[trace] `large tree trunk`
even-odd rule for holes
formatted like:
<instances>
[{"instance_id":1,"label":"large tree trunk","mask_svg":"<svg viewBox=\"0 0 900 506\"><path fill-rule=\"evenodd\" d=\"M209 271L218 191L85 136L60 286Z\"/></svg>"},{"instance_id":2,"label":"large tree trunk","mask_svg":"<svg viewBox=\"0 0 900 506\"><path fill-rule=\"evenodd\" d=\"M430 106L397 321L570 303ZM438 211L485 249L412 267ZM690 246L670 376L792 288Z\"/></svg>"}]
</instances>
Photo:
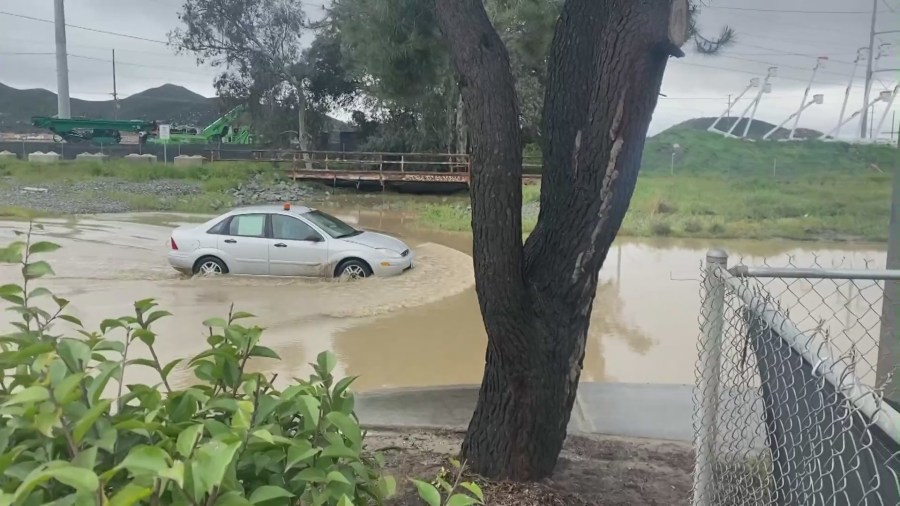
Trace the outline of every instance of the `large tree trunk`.
<instances>
[{"instance_id":1,"label":"large tree trunk","mask_svg":"<svg viewBox=\"0 0 900 506\"><path fill-rule=\"evenodd\" d=\"M598 274L628 207L638 173L642 149L669 55L681 52L669 41L670 0L568 0L559 19L551 50L543 117L544 166L539 223L523 247L521 232L521 142L517 100L507 52L484 10L482 0L436 0L437 15L459 77L472 144L472 218L476 288L488 337L485 370L477 405L461 451L472 469L485 476L521 480L541 479L552 472L562 446L579 381Z\"/></svg>"}]
</instances>

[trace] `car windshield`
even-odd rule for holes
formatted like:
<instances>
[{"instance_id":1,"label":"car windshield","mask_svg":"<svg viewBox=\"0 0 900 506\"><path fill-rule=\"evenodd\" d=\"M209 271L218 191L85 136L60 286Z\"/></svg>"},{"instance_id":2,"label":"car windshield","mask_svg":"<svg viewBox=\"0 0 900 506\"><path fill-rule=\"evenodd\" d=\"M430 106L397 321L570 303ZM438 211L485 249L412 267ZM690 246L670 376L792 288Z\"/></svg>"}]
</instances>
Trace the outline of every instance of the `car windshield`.
<instances>
[{"instance_id":1,"label":"car windshield","mask_svg":"<svg viewBox=\"0 0 900 506\"><path fill-rule=\"evenodd\" d=\"M351 237L362 233L362 231L357 230L335 217L317 210L312 210L302 215L334 238L342 238Z\"/></svg>"}]
</instances>

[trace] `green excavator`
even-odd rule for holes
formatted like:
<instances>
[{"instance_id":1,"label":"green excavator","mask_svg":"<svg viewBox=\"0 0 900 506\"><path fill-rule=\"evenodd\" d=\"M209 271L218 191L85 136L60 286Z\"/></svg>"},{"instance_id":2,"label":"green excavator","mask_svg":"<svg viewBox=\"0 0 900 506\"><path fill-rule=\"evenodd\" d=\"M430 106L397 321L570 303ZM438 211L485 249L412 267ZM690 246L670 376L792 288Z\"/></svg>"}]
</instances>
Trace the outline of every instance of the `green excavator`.
<instances>
[{"instance_id":1,"label":"green excavator","mask_svg":"<svg viewBox=\"0 0 900 506\"><path fill-rule=\"evenodd\" d=\"M52 117L32 117L32 125L49 130L59 137L69 142L82 142L87 141L97 144L117 144L121 142L123 133L137 135L140 143L179 144L189 143L200 144L216 143L220 142L230 144L250 144L254 141L249 127L233 125L244 111L244 106L237 106L201 130L190 127L171 127L169 139L159 139L159 122L140 120L117 120L78 118L64 119Z\"/></svg>"}]
</instances>

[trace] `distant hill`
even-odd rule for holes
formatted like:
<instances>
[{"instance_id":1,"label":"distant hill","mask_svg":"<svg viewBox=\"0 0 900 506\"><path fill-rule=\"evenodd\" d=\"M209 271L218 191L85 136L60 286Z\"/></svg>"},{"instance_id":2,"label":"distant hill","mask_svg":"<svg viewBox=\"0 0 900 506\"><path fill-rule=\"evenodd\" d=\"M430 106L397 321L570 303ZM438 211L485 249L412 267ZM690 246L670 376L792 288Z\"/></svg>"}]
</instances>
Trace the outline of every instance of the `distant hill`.
<instances>
[{"instance_id":1,"label":"distant hill","mask_svg":"<svg viewBox=\"0 0 900 506\"><path fill-rule=\"evenodd\" d=\"M180 86L169 84L143 91L119 100L118 119L140 119L201 126L206 126L222 114L219 98L207 98ZM31 126L30 117L35 116L54 116L57 111L57 98L55 93L44 89L16 89L0 83L0 132L30 132L39 131ZM72 117L106 118L114 118L114 104L113 100L99 101L89 101L78 99L71 99Z\"/></svg>"},{"instance_id":2,"label":"distant hill","mask_svg":"<svg viewBox=\"0 0 900 506\"><path fill-rule=\"evenodd\" d=\"M686 129L707 130L716 119L712 117L702 117L690 119L672 127L669 129ZM767 122L754 119L749 130L747 137L753 139L759 139L771 130L775 125ZM822 132L810 129L798 128L795 134L795 138L804 139L811 139L820 137ZM716 126L716 129L727 132L738 118L733 117L723 118ZM780 128L769 138L774 140L787 138L790 132L788 128ZM736 135L741 135L749 119L745 118L740 121L732 133Z\"/></svg>"}]
</instances>

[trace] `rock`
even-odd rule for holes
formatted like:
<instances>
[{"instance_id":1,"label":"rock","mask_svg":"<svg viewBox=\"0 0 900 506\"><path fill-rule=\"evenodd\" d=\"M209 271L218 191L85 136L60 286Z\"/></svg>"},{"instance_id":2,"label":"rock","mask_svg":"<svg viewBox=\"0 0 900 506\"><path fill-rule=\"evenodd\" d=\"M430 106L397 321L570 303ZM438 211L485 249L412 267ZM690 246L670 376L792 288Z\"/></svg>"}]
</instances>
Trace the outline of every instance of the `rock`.
<instances>
[{"instance_id":1,"label":"rock","mask_svg":"<svg viewBox=\"0 0 900 506\"><path fill-rule=\"evenodd\" d=\"M5 160L14 160L18 159L18 154L14 153L4 150L5 151L0 151L0 161Z\"/></svg>"}]
</instances>

